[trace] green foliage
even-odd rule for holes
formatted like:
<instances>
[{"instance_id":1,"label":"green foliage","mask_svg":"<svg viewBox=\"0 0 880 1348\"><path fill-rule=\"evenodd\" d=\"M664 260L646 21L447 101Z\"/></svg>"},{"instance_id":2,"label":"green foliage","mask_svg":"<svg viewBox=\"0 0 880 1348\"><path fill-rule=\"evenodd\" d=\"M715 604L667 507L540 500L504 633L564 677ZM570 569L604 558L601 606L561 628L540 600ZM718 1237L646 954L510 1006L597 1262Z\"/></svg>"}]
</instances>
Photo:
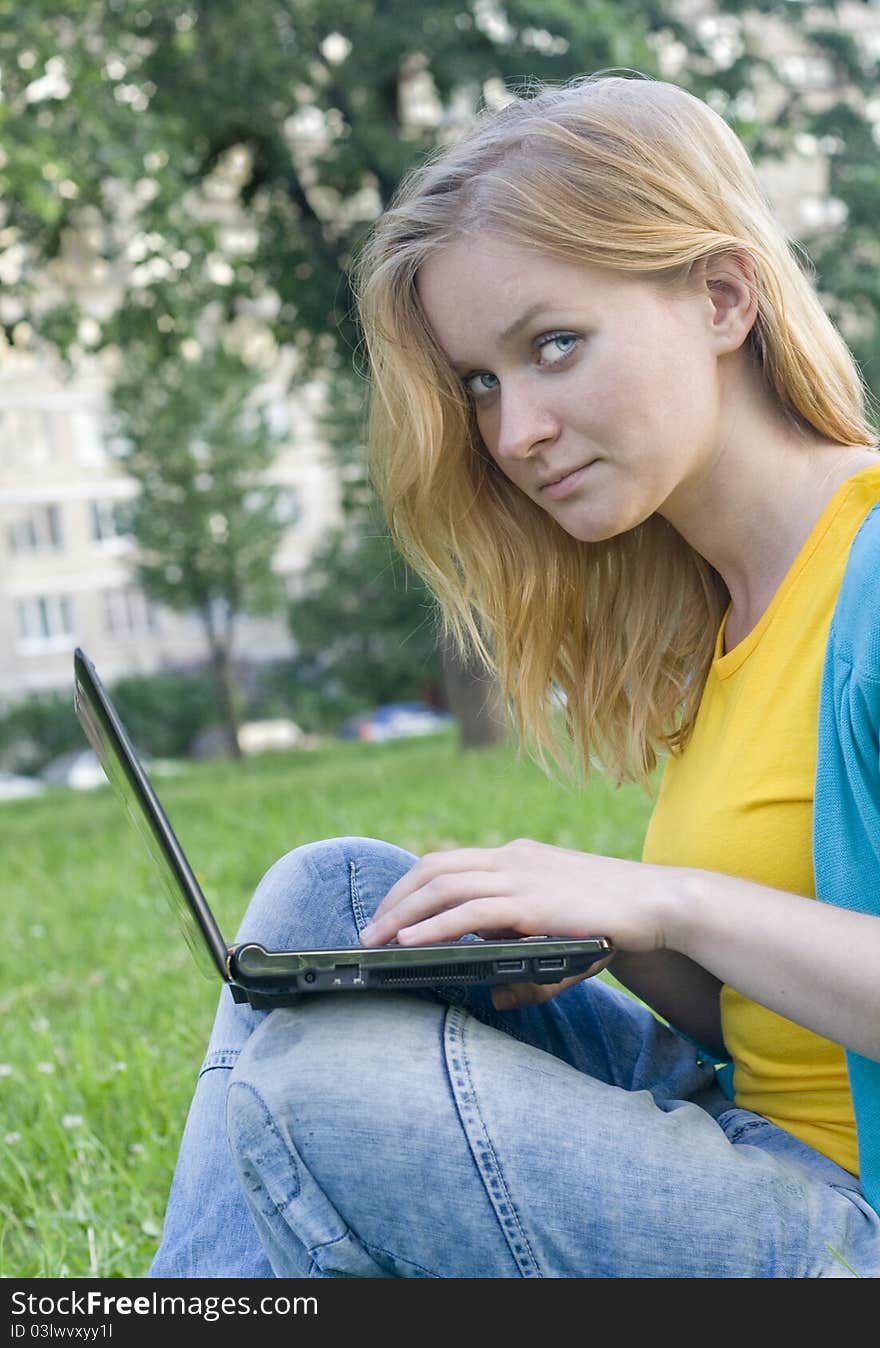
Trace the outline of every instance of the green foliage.
<instances>
[{"instance_id":1,"label":"green foliage","mask_svg":"<svg viewBox=\"0 0 880 1348\"><path fill-rule=\"evenodd\" d=\"M278 441L258 400L261 376L238 356L218 343L181 349L181 355L161 355L150 345L135 346L114 386L112 398L120 458L141 489L127 509L126 528L139 545L134 569L146 594L172 608L199 613L208 640L229 750L238 753L237 730L242 703L231 660L235 619L243 612L270 612L282 602L283 586L271 563L285 526L279 489L267 479Z\"/></svg>"},{"instance_id":2,"label":"green foliage","mask_svg":"<svg viewBox=\"0 0 880 1348\"><path fill-rule=\"evenodd\" d=\"M0 770L38 774L53 758L73 749L86 747L82 731L76 718L71 697L57 693L33 695L16 703L0 715Z\"/></svg>"},{"instance_id":3,"label":"green foliage","mask_svg":"<svg viewBox=\"0 0 880 1348\"><path fill-rule=\"evenodd\" d=\"M752 44L744 38L746 68L738 73L735 65L697 82L693 91L705 94L708 87L723 92L715 105L731 121L757 159L769 161L799 153L803 137L812 138L828 166L827 199L838 203L840 222L799 229L797 238L815 269L817 286L829 313L842 332L862 370L868 390L868 414L879 430L880 374L880 246L876 227L880 214L880 169L877 91L880 78L880 56L876 44L876 20L873 25L874 43L869 45L858 37L859 19L864 17L870 25L877 8L868 0L847 6L849 22L841 23L838 0L815 0L810 5L773 0L719 0L719 10L739 23L760 11L789 26L798 35L789 52L797 63L799 48L808 74L805 88L800 88L790 66L776 60L773 50L759 58ZM748 103L740 97L760 80L775 105L773 115L744 126L739 110Z\"/></svg>"},{"instance_id":4,"label":"green foliage","mask_svg":"<svg viewBox=\"0 0 880 1348\"><path fill-rule=\"evenodd\" d=\"M829 193L845 207L846 218L839 228L808 240L820 287L827 296L828 310L844 332L874 398L880 398L880 239L876 223L880 220L880 154L878 150L878 122L872 127L856 109L842 101L814 119L814 132L826 139L829 146ZM880 406L876 401L872 409L876 426L880 429L877 413Z\"/></svg>"},{"instance_id":5,"label":"green foliage","mask_svg":"<svg viewBox=\"0 0 880 1348\"><path fill-rule=\"evenodd\" d=\"M366 704L331 686L328 680L315 676L314 671L294 657L282 661L262 662L248 671L247 680L246 714L249 719L291 719L306 733L319 735L334 734L343 720L349 715L366 709Z\"/></svg>"},{"instance_id":6,"label":"green foliage","mask_svg":"<svg viewBox=\"0 0 880 1348\"><path fill-rule=\"evenodd\" d=\"M311 560L304 593L290 605L290 626L298 647L293 676L304 691L319 689L324 718L337 721L352 712L383 702L416 697L441 703L442 663L436 640L434 601L422 583L401 560L374 511L364 522L335 531Z\"/></svg>"},{"instance_id":7,"label":"green foliage","mask_svg":"<svg viewBox=\"0 0 880 1348\"><path fill-rule=\"evenodd\" d=\"M259 376L220 347L212 347L192 360L132 358L114 387L114 406L120 458L141 489L127 512L127 528L139 544L138 573L147 594L174 609L208 611L219 604L229 613L269 611L281 594L271 561L284 527L278 512L278 491L266 479L277 443L255 398Z\"/></svg>"},{"instance_id":8,"label":"green foliage","mask_svg":"<svg viewBox=\"0 0 880 1348\"><path fill-rule=\"evenodd\" d=\"M317 374L337 387L329 431L337 452L350 530L344 560L322 557L294 616L305 642L296 681L299 703L319 720L328 714L327 692L317 679L317 647L345 612L333 590L356 577L364 629L354 650L336 660L337 709L378 692L373 646L365 639L371 615L396 623L400 585L380 599L377 589L394 571L372 549L377 528L364 521L373 506L361 459L364 384L351 376L360 345L348 280L353 256L373 218L388 204L405 172L514 90L612 67L661 74L661 49L675 43L684 60L676 79L720 111L759 161L787 157L810 135L829 159L829 191L844 206L841 224L798 236L816 265L818 285L876 394L880 394L880 162L877 155L877 58L841 25L836 1L717 0L717 14L679 17L666 0L511 0L488 6L469 0L426 0L416 11L402 0L256 0L244 7L217 0L44 1L31 6L0 0L0 250L4 288L2 322L10 336L22 317L72 359L88 349L115 348L124 371L114 395L123 434L141 456L145 496L133 523L142 546L144 587L163 602L201 610L207 623L227 627L237 611L278 602L269 561L276 532L267 496L252 510L265 442L235 416L258 372L233 355L230 336L242 322L257 322L293 360L296 378ZM73 292L46 303L46 266L66 259L68 276L119 278L120 302L84 329ZM384 655L395 663L385 687L414 687L428 673L418 641L428 611L420 599L389 634ZM756 12L787 26L807 63L826 62L828 82L804 88L775 50L760 50L752 34ZM212 631L228 711L234 716L235 695L220 665L228 633ZM869 0L854 0L848 11L873 13ZM205 487L207 449L213 486Z\"/></svg>"},{"instance_id":9,"label":"green foliage","mask_svg":"<svg viewBox=\"0 0 880 1348\"><path fill-rule=\"evenodd\" d=\"M270 324L277 342L297 350L302 373L349 362L358 340L347 278L351 257L371 219L387 204L405 171L506 89L618 66L658 74L660 45L676 42L685 55L678 79L719 108L759 157L787 153L800 131L822 135L822 120L849 116L859 124L832 153L832 191L851 213L820 245L822 287L858 303L868 364L876 359L878 312L870 279L874 262L859 220L876 221L877 154L870 127L879 63L840 22L836 0L816 0L808 6L771 0L717 0L725 28L677 15L665 0L506 0L496 6L437 0L413 8L399 0L258 0L245 7L209 0L155 0L152 4L44 1L31 7L0 0L2 246L24 257L5 268L3 321L9 329L24 315L68 350L85 344L72 318L35 302L47 260L69 254L74 230L85 253L112 263L126 258L127 281L121 305L103 319L98 343L146 344L169 356L198 335L206 312L231 321L254 301L273 297ZM760 51L750 33L757 12L796 32L807 60L825 59L832 74L820 98L802 90L774 51ZM767 118L750 112L748 95L758 84L777 106ZM869 0L855 0L849 11L873 12ZM223 210L205 209L221 192ZM229 222L242 226L229 244Z\"/></svg>"},{"instance_id":10,"label":"green foliage","mask_svg":"<svg viewBox=\"0 0 880 1348\"><path fill-rule=\"evenodd\" d=\"M35 285L46 260L66 253L72 227L106 260L127 259L130 276L120 308L105 318L100 342L145 343L170 352L197 335L201 316L211 307L230 320L256 295L278 297L272 327L277 341L297 349L303 369L324 370L337 350L348 360L357 340L347 276L350 257L370 219L388 202L404 172L458 122L467 121L490 89L534 79L563 80L586 70L621 64L651 71L656 63L638 2L516 0L503 20L456 0L435 0L419 6L417 24L403 0L260 0L245 7L209 0L157 0L147 6L87 0L22 8L0 0L0 53L4 76L0 123L4 152L0 183L8 224L33 260L6 288L36 324ZM205 187L219 172L250 233L230 249L223 228L235 213L205 211ZM420 77L442 110L439 120L408 115L406 94ZM229 154L243 156L239 172L229 176ZM156 328L163 315L173 318L174 328Z\"/></svg>"},{"instance_id":11,"label":"green foliage","mask_svg":"<svg viewBox=\"0 0 880 1348\"><path fill-rule=\"evenodd\" d=\"M208 672L163 671L150 676L129 676L116 681L110 690L114 703L135 744L143 755L166 758L186 757L196 733L218 723L223 718L214 681Z\"/></svg>"},{"instance_id":12,"label":"green foliage","mask_svg":"<svg viewBox=\"0 0 880 1348\"><path fill-rule=\"evenodd\" d=\"M660 43L678 42L686 55L679 79L721 109L758 156L787 153L800 131L823 135L823 125L847 116L855 123L831 155L832 190L851 212L832 238L817 239L823 287L859 307L868 364L876 359L877 309L870 280L876 266L859 221L876 221L877 159L869 101L877 83L877 60L840 24L835 0L799 5L770 0L717 0L731 41L719 42L717 26L680 18L665 1L511 0L494 8L441 0L419 5L417 25L402 0L260 0L244 8L211 0L158 0L149 6L84 0L25 7L0 0L0 58L3 68L0 183L6 248L24 251L24 261L4 275L6 325L26 315L65 350L84 344L69 313L34 303L45 261L67 253L74 229L97 258L129 260L123 303L104 319L98 343L149 344L168 356L198 335L201 317L210 310L230 321L258 297L274 297L271 326L278 342L297 349L302 369L325 370L340 358L347 364L358 342L347 278L351 256L371 219L390 199L404 172L502 90L618 66L657 74ZM829 61L832 77L822 98L806 97L773 52L758 50L749 21L761 11L797 33L807 58ZM780 100L772 116L756 121L745 98L757 83ZM228 203L220 213L204 208L219 176ZM421 84L423 111L413 116L408 99ZM244 227L230 247L227 223L235 217Z\"/></svg>"},{"instance_id":13,"label":"green foliage","mask_svg":"<svg viewBox=\"0 0 880 1348\"><path fill-rule=\"evenodd\" d=\"M124 677L110 685L109 692L139 751L153 757L186 757L196 733L223 720L215 683L209 672L162 671L153 675ZM17 702L0 715L0 769L36 774L57 757L69 751L89 747L74 711L72 697L60 694L34 694Z\"/></svg>"}]
</instances>

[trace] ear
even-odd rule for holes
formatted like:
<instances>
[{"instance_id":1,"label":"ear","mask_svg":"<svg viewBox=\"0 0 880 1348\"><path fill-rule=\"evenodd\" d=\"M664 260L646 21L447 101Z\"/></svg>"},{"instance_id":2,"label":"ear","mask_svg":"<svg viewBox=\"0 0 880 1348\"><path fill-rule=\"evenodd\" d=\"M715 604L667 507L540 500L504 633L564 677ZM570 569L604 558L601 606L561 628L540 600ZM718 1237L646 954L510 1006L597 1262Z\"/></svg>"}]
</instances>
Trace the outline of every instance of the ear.
<instances>
[{"instance_id":1,"label":"ear","mask_svg":"<svg viewBox=\"0 0 880 1348\"><path fill-rule=\"evenodd\" d=\"M698 259L691 276L710 301L709 320L711 337L718 355L736 351L744 344L757 318L757 284L755 267L751 258L745 252L732 251Z\"/></svg>"}]
</instances>

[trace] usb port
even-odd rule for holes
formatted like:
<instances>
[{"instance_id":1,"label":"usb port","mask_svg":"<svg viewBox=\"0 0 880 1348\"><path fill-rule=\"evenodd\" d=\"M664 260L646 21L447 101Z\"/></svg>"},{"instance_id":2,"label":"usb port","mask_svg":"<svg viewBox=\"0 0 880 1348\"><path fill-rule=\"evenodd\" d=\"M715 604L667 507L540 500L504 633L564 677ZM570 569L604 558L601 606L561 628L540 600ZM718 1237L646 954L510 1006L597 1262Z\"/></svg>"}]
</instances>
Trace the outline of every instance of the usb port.
<instances>
[{"instance_id":1,"label":"usb port","mask_svg":"<svg viewBox=\"0 0 880 1348\"><path fill-rule=\"evenodd\" d=\"M521 972L525 970L525 961L521 959L496 960L496 971L499 973L510 973Z\"/></svg>"},{"instance_id":2,"label":"usb port","mask_svg":"<svg viewBox=\"0 0 880 1348\"><path fill-rule=\"evenodd\" d=\"M566 960L562 957L556 957L554 958L539 958L537 961L537 969L540 971L563 970L566 966Z\"/></svg>"}]
</instances>

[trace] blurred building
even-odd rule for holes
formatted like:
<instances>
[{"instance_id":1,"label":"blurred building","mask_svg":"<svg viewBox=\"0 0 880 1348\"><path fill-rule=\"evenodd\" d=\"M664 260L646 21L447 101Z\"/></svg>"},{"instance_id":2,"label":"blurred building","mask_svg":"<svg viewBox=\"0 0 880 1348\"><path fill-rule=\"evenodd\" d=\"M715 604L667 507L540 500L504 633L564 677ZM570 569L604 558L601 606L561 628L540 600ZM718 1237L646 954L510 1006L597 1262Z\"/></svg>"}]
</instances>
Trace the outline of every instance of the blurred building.
<instances>
[{"instance_id":1,"label":"blurred building","mask_svg":"<svg viewBox=\"0 0 880 1348\"><path fill-rule=\"evenodd\" d=\"M33 342L27 323L21 323L21 341L0 350L0 708L33 692L72 688L72 650L81 644L108 682L123 675L196 667L208 662L209 650L201 619L149 603L134 579L134 542L120 533L116 508L138 490L108 446L110 423L107 403L116 353L78 356L73 375ZM294 384L292 356L276 349L264 320L272 312L273 296L254 296L225 333L243 359L265 372L259 399L280 442L271 477L282 490L281 505L288 528L273 561L292 597L314 549L340 517L339 473L317 427L323 389L318 383ZM137 283L138 262L149 241L132 227L125 253L109 264L103 254L101 226L83 211L78 232L65 235L60 257L46 267L41 281L47 305L74 296L83 312L81 350L88 352L91 332L119 304L126 284ZM231 254L252 245L236 207L238 179L249 170L245 150L230 153L204 185L199 209L220 225L219 244ZM233 655L258 663L290 656L295 649L284 612L272 617L238 617ZM120 201L117 228L126 229L131 205ZM221 269L226 265L219 254L212 265Z\"/></svg>"},{"instance_id":2,"label":"blurred building","mask_svg":"<svg viewBox=\"0 0 880 1348\"><path fill-rule=\"evenodd\" d=\"M148 673L164 667L188 667L207 660L207 645L198 615L180 614L150 603L135 583L132 566L133 542L119 532L116 508L137 490L106 446L105 378L99 363L83 366L74 379L65 379L46 359L12 350L0 359L0 706L33 692L72 687L72 650L82 644L107 680L131 673ZM313 549L339 517L337 474L315 428L319 388L308 386L293 396L281 385L267 391L270 417L287 442L278 456L272 478L283 487L283 505L288 528L275 560L291 595ZM255 659L270 660L292 654L293 644L284 613L272 618L241 618L236 648Z\"/></svg>"}]
</instances>

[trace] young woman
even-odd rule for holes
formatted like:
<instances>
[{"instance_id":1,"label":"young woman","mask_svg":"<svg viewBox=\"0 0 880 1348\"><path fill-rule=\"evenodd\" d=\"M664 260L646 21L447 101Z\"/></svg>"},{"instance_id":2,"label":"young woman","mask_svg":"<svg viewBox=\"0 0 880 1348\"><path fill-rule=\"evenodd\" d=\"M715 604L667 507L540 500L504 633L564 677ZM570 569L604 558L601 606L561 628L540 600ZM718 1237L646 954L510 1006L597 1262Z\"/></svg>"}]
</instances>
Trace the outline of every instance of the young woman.
<instances>
[{"instance_id":1,"label":"young woman","mask_svg":"<svg viewBox=\"0 0 880 1348\"><path fill-rule=\"evenodd\" d=\"M184 1137L153 1276L452 1277L823 1277L880 1275L880 942L878 837L880 682L880 464L858 371L763 196L743 146L718 114L677 86L604 73L516 100L408 177L359 259L358 294L372 369L371 467L396 544L436 593L448 631L498 674L521 740L547 769L592 766L647 785L662 755L663 779L639 863L552 846L526 836L499 847L454 849L417 858L383 841L348 838L310 844L279 860L260 884L240 932L292 945L418 943L500 933L610 936L617 949L612 970L634 998L595 978L475 992L329 994L265 1015L223 999ZM564 693L565 741L555 734L551 694ZM732 1088L712 1065L730 1058Z\"/></svg>"}]
</instances>

